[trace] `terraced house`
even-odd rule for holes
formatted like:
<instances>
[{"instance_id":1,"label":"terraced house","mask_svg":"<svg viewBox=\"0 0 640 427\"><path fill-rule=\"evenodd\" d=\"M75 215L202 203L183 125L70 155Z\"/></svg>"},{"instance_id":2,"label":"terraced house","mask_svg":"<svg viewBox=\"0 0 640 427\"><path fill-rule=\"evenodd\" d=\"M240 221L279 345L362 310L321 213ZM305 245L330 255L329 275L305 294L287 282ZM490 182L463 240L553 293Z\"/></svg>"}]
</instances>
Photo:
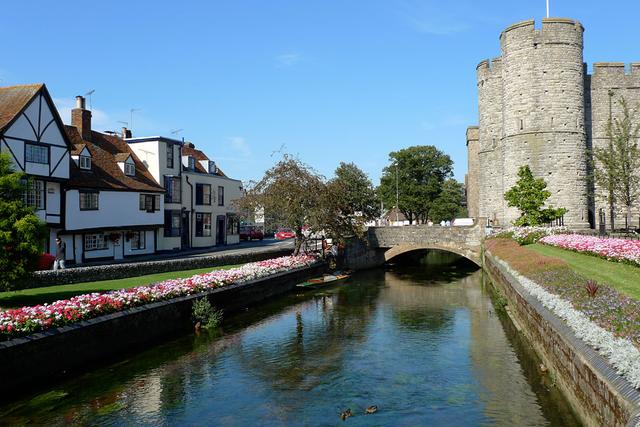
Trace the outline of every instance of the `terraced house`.
<instances>
[{"instance_id":1,"label":"terraced house","mask_svg":"<svg viewBox=\"0 0 640 427\"><path fill-rule=\"evenodd\" d=\"M46 223L49 230L48 236L43 245L45 250L53 251L57 234L64 228L64 187L70 177L70 152L73 147L65 131L64 126L46 87L43 83L0 88L0 152L9 154L16 169L26 173L30 178L30 186L25 194L25 202L34 208L40 219Z\"/></svg>"},{"instance_id":2,"label":"terraced house","mask_svg":"<svg viewBox=\"0 0 640 427\"><path fill-rule=\"evenodd\" d=\"M164 228L157 247L167 250L233 244L239 243L239 218L232 203L241 197L243 192L241 181L229 178L211 159L191 143L159 136L152 137L128 138L125 140L147 167L157 181L163 183L166 191L164 201Z\"/></svg>"}]
</instances>

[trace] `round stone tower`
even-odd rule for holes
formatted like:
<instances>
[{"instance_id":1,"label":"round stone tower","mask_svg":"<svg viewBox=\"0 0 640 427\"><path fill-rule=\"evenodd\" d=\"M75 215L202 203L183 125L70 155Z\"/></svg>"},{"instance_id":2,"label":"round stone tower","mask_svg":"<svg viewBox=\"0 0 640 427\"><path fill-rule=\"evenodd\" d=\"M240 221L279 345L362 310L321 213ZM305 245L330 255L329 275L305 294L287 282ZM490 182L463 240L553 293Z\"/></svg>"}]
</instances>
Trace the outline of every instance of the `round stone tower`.
<instances>
[{"instance_id":1,"label":"round stone tower","mask_svg":"<svg viewBox=\"0 0 640 427\"><path fill-rule=\"evenodd\" d=\"M503 186L505 192L516 183L518 168L528 164L535 176L544 178L551 194L548 204L568 209L564 219L565 225L588 228L587 167L585 120L585 83L583 57L583 27L578 21L565 19L551 18L543 20L541 29L536 29L533 20L517 23L506 29L500 36L502 56L502 99L498 101L502 103ZM504 222L509 223L520 215L515 208L506 208Z\"/></svg>"}]
</instances>

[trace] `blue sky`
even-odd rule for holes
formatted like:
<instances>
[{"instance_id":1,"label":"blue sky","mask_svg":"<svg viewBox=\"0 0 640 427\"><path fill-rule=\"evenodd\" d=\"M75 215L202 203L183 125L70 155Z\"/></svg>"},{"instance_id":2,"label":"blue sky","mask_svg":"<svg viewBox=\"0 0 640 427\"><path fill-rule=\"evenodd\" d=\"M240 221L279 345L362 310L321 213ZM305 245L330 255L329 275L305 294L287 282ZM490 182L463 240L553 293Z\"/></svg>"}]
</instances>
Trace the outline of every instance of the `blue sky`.
<instances>
[{"instance_id":1,"label":"blue sky","mask_svg":"<svg viewBox=\"0 0 640 427\"><path fill-rule=\"evenodd\" d=\"M172 130L185 129L176 135L192 141L233 177L244 180L257 179L277 158L271 154L280 149L298 156L328 177L340 161L354 161L377 183L390 151L413 145L434 144L454 158L456 178L463 180L466 169L465 128L477 122L475 67L480 60L499 55L499 32L513 22L545 16L545 0L447 1L424 0L310 1L113 1L24 1L3 5L3 60L0 64L0 85L46 82L66 122L75 96L95 89L92 99L95 130L120 129L122 121L130 121L130 108L135 108L133 128L134 136L170 135ZM585 26L585 61L640 61L637 26L640 2L616 0L603 1L551 0L551 15L579 19Z\"/></svg>"}]
</instances>

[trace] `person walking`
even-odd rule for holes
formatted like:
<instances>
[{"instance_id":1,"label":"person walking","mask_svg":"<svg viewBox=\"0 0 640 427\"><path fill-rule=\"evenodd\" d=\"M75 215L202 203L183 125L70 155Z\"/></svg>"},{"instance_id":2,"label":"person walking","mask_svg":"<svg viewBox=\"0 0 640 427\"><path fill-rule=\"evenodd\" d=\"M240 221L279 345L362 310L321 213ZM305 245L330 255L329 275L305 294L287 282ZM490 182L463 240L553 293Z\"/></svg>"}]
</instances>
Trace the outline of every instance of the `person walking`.
<instances>
[{"instance_id":1,"label":"person walking","mask_svg":"<svg viewBox=\"0 0 640 427\"><path fill-rule=\"evenodd\" d=\"M65 263L66 245L64 241L62 241L60 237L56 237L56 248L55 259L53 267L54 270L63 269L65 268Z\"/></svg>"}]
</instances>

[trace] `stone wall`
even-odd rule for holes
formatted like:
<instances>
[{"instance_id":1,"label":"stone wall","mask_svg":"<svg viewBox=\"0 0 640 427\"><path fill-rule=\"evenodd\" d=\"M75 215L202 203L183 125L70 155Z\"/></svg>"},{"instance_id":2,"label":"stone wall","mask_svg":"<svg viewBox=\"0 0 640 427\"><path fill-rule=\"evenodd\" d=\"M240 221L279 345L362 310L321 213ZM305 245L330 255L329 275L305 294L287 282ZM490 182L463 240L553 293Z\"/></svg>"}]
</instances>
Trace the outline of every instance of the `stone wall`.
<instances>
[{"instance_id":1,"label":"stone wall","mask_svg":"<svg viewBox=\"0 0 640 427\"><path fill-rule=\"evenodd\" d=\"M122 263L98 266L69 268L62 270L37 271L27 280L21 288L32 288L107 280L121 279L165 272L179 271L246 263L264 260L292 254L292 249L276 249L254 253L232 254L224 254L175 259L132 263Z\"/></svg>"},{"instance_id":2,"label":"stone wall","mask_svg":"<svg viewBox=\"0 0 640 427\"><path fill-rule=\"evenodd\" d=\"M614 120L622 117L622 108L619 102L622 97L626 100L630 107L637 109L636 122L640 122L640 63L634 63L627 68L624 63L595 63L590 81L591 85L591 138L590 145L596 148L609 146L609 138L607 129L610 118ZM603 208L606 213L608 226L610 220L609 209L606 199L606 190L598 188L596 194L594 215L597 219L599 210ZM626 209L618 204L615 221L616 227L624 226ZM632 223L640 229L640 207L637 206L633 211Z\"/></svg>"},{"instance_id":3,"label":"stone wall","mask_svg":"<svg viewBox=\"0 0 640 427\"><path fill-rule=\"evenodd\" d=\"M479 218L479 175L480 173L478 152L479 154L479 134L478 127L468 127L467 132L468 171L466 178L466 194L468 214L470 218Z\"/></svg>"},{"instance_id":4,"label":"stone wall","mask_svg":"<svg viewBox=\"0 0 640 427\"><path fill-rule=\"evenodd\" d=\"M224 310L225 316L268 298L285 293L295 288L295 285L326 270L326 264L319 264L242 284L214 289L204 293L146 305L80 322L63 327L0 343L0 396L15 398L20 390L33 390L35 384L49 382L66 378L71 374L94 368L96 363L121 359L127 355L146 348L169 337L187 333L193 330L191 315L193 301L206 296L215 307Z\"/></svg>"},{"instance_id":5,"label":"stone wall","mask_svg":"<svg viewBox=\"0 0 640 427\"><path fill-rule=\"evenodd\" d=\"M485 251L483 266L493 284L506 298L508 302L507 311L514 322L527 338L546 366L563 393L585 425L592 426L636 426L640 421L640 393L614 371L599 354L576 337L566 324L542 305L539 301L528 293L509 272L496 262L495 258L489 253Z\"/></svg>"}]
</instances>

